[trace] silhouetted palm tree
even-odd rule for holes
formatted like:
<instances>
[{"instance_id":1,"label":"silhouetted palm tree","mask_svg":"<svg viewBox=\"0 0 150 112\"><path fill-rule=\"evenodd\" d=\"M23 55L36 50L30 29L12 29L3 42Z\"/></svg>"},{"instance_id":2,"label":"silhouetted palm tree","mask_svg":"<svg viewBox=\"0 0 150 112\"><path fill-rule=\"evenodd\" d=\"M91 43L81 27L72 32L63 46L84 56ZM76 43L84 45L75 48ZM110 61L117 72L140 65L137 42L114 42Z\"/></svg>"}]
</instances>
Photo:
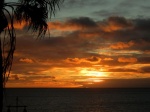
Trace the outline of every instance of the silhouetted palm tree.
<instances>
[{"instance_id":1,"label":"silhouetted palm tree","mask_svg":"<svg viewBox=\"0 0 150 112\"><path fill-rule=\"evenodd\" d=\"M55 10L57 6L59 9L59 4L64 0L20 0L17 2L10 2L6 3L5 0L0 0L0 96L2 99L0 102L0 112L4 111L3 110L3 97L5 85L6 81L8 80L12 64L14 51L15 50L16 42L16 36L14 26L14 22L26 22L29 28L30 29L34 32L36 32L38 33L38 37L43 37L45 34L48 28L47 21L49 17L51 17L52 14L55 14Z\"/></svg>"}]
</instances>

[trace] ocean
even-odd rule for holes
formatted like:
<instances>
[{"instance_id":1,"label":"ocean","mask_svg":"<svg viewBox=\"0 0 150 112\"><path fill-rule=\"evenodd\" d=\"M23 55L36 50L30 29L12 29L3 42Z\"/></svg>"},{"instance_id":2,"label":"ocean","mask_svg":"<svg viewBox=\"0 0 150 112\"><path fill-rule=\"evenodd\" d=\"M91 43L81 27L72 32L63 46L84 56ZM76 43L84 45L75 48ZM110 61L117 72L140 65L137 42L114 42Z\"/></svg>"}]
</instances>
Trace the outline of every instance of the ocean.
<instances>
[{"instance_id":1,"label":"ocean","mask_svg":"<svg viewBox=\"0 0 150 112\"><path fill-rule=\"evenodd\" d=\"M4 102L4 112L7 112L7 106L10 106L10 111L13 112L23 112L24 107L25 106L27 106L26 108L27 112L150 112L150 89L136 89L131 88L129 89L119 89L113 88L109 89L95 88L86 88L66 89L55 89L50 88L44 89L33 88L35 89L29 88L31 89L6 89L5 97ZM18 111L16 107L14 107L12 107L17 105L19 106L23 106L23 107L18 107Z\"/></svg>"}]
</instances>

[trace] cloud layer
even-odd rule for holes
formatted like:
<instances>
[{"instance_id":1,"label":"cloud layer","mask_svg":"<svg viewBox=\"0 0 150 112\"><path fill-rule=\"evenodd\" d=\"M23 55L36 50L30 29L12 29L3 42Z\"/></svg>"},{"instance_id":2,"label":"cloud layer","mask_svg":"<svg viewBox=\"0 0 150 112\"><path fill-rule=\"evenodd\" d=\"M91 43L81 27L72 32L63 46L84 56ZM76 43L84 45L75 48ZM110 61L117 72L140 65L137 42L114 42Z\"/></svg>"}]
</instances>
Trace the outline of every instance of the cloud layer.
<instances>
[{"instance_id":1,"label":"cloud layer","mask_svg":"<svg viewBox=\"0 0 150 112\"><path fill-rule=\"evenodd\" d=\"M16 23L15 28L17 28L17 45L14 59L13 68L10 77L9 86L21 82L21 87L25 82L29 86L33 84L34 86L63 87L79 87L86 86L89 84L99 82L99 84L102 80L123 79L150 78L149 70L150 66L150 24L150 19L128 19L124 17L117 16L113 16L107 18L103 20L96 21L91 18L87 17L71 18L64 21L54 21L49 23L50 34L50 38L45 37L45 39L37 40L33 38L34 36L24 31L26 28L25 23L19 28Z\"/></svg>"}]
</instances>

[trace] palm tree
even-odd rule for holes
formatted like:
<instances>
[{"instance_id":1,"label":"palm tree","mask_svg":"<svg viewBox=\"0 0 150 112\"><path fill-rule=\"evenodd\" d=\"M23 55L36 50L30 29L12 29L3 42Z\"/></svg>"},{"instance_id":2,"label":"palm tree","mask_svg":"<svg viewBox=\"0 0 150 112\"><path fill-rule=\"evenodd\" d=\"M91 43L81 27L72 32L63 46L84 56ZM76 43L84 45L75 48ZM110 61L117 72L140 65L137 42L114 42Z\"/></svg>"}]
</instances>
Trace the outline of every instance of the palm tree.
<instances>
[{"instance_id":1,"label":"palm tree","mask_svg":"<svg viewBox=\"0 0 150 112\"><path fill-rule=\"evenodd\" d=\"M14 51L15 51L16 41L16 36L15 32L14 23L16 21L21 23L22 22L26 22L27 26L28 24L28 29L31 29L33 32L38 34L37 38L38 37L43 37L48 29L47 21L50 16L51 18L51 15L55 14L55 10L57 6L59 9L59 4L64 0L20 0L17 2L11 2L5 3L5 0L0 0L0 96L2 99L0 102L0 112L4 111L3 110L3 103L4 91L5 85L9 77L10 72L12 64Z\"/></svg>"}]
</instances>

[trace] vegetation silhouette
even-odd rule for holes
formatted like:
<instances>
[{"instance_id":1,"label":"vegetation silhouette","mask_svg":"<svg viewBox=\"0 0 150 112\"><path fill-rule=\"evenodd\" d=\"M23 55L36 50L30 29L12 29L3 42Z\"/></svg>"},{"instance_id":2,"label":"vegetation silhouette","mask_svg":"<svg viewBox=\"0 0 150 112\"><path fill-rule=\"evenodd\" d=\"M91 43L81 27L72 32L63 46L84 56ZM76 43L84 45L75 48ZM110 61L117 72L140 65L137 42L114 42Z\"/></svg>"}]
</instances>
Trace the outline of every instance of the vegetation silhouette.
<instances>
[{"instance_id":1,"label":"vegetation silhouette","mask_svg":"<svg viewBox=\"0 0 150 112\"><path fill-rule=\"evenodd\" d=\"M16 35L14 25L15 22L19 22L20 23L24 22L27 24L28 28L28 30L32 30L33 33L37 33L38 34L37 37L38 38L44 37L48 28L47 21L49 17L50 19L52 15L55 15L56 8L59 8L60 3L61 3L65 0L20 0L17 2L5 2L5 0L0 0L0 98L1 96L0 105L0 112L4 111L3 110L3 102L5 85L8 80L12 65L13 59L13 55L15 50L16 42Z\"/></svg>"}]
</instances>

